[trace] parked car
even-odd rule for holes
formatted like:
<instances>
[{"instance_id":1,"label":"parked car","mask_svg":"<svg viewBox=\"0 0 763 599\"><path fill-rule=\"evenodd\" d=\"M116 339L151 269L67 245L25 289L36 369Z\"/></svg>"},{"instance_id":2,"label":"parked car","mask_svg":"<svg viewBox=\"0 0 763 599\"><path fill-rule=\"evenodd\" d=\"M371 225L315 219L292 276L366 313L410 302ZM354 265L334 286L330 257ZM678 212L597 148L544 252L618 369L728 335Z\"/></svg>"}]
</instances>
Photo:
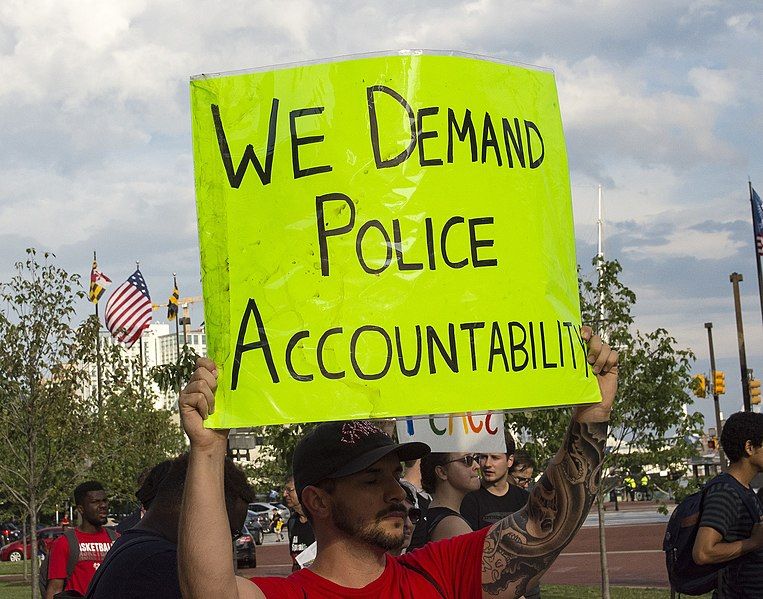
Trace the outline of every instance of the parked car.
<instances>
[{"instance_id":1,"label":"parked car","mask_svg":"<svg viewBox=\"0 0 763 599\"><path fill-rule=\"evenodd\" d=\"M244 525L241 532L241 536L234 540L234 545L236 561L239 568L255 568L257 564L256 555L256 547L255 538L246 526Z\"/></svg>"},{"instance_id":2,"label":"parked car","mask_svg":"<svg viewBox=\"0 0 763 599\"><path fill-rule=\"evenodd\" d=\"M249 530L253 537L256 545L262 545L264 541L264 528L260 520L261 516L256 512L252 511L248 511L244 526Z\"/></svg>"},{"instance_id":3,"label":"parked car","mask_svg":"<svg viewBox=\"0 0 763 599\"><path fill-rule=\"evenodd\" d=\"M24 554L24 544L26 544L26 555L30 556L32 551L31 540L31 536L24 539L25 543L20 540L15 541L0 548L0 561L6 561L17 562L22 561ZM57 538L63 534L63 529L60 527L49 527L41 529L37 532L38 543L41 550L41 557L47 554L52 544Z\"/></svg>"}]
</instances>

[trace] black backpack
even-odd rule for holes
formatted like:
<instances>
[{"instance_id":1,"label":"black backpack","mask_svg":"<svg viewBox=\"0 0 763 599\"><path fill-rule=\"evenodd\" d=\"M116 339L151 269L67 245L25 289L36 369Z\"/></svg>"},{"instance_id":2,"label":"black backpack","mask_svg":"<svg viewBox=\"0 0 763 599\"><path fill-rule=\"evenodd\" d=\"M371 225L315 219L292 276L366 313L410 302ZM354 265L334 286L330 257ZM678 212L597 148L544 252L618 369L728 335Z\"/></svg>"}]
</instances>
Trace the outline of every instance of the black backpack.
<instances>
[{"instance_id":1,"label":"black backpack","mask_svg":"<svg viewBox=\"0 0 763 599\"><path fill-rule=\"evenodd\" d=\"M79 560L80 553L79 548L79 544L73 528L69 528L63 531L63 536L67 539L69 547L69 555L67 563L67 579L71 576ZM42 596L44 597L48 583L48 576L50 555L47 555L45 560L40 564L38 582ZM105 528L112 543L115 541L118 535L115 531L109 528Z\"/></svg>"},{"instance_id":2,"label":"black backpack","mask_svg":"<svg viewBox=\"0 0 763 599\"><path fill-rule=\"evenodd\" d=\"M663 543L663 550L665 554L667 571L672 590L686 595L697 596L711 592L716 588L721 570L728 566L730 562L702 565L695 564L692 553L700 522L706 493L711 486L723 482L730 483L749 512L753 522L760 521L760 508L755 499L745 492L741 484L728 474L722 474L712 479L699 491L688 496L676 506L668 522Z\"/></svg>"}]
</instances>

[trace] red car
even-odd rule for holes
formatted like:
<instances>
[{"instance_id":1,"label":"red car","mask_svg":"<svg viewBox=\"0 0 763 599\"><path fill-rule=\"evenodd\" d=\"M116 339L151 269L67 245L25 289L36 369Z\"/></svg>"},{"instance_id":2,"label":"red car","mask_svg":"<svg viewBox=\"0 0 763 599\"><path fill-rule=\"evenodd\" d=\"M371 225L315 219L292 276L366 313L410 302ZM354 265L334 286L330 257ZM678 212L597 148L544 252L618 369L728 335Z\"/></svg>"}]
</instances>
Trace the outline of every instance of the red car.
<instances>
[{"instance_id":1,"label":"red car","mask_svg":"<svg viewBox=\"0 0 763 599\"><path fill-rule=\"evenodd\" d=\"M63 534L63 529L60 527L50 527L41 529L37 531L38 545L43 552L47 554L52 544L57 538ZM6 561L17 562L22 560L24 555L24 544L21 540L17 540L0 548L0 561ZM31 537L26 537L27 552L27 556L31 556L32 549L31 544Z\"/></svg>"}]
</instances>

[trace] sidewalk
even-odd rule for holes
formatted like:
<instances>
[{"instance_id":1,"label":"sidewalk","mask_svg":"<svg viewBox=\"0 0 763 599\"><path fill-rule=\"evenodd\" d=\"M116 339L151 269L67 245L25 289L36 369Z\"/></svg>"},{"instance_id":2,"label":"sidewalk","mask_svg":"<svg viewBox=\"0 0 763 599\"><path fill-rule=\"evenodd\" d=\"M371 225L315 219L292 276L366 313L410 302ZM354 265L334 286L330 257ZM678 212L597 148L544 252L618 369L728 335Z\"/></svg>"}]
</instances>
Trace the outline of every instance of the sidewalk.
<instances>
[{"instance_id":1,"label":"sidewalk","mask_svg":"<svg viewBox=\"0 0 763 599\"><path fill-rule=\"evenodd\" d=\"M669 500L665 502L653 501L641 501L627 502L619 501L617 504L619 511L647 511L656 512L661 505L665 505L670 512L675 506L675 501ZM615 511L615 502L605 502L604 505L605 511L610 512ZM591 508L594 513L596 509L595 505Z\"/></svg>"}]
</instances>

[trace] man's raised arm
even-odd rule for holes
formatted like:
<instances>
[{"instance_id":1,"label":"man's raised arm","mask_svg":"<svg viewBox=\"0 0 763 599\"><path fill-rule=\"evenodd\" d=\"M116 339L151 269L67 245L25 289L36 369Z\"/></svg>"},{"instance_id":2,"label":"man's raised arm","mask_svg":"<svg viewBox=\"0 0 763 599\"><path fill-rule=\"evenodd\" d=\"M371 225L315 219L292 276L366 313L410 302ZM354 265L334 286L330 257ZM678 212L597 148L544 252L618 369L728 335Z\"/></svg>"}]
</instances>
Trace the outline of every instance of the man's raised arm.
<instances>
[{"instance_id":1,"label":"man's raised arm","mask_svg":"<svg viewBox=\"0 0 763 599\"><path fill-rule=\"evenodd\" d=\"M231 530L225 506L224 483L224 460L226 455L228 430L205 429L203 422L214 410L217 370L214 363L206 358L198 358L195 370L189 382L180 394L179 408L182 425L190 441L189 462L183 496L178 539L179 579L183 597L187 599L205 599L212 597L223 599L240 599L265 597L256 586L234 575Z\"/></svg>"},{"instance_id":2,"label":"man's raised arm","mask_svg":"<svg viewBox=\"0 0 763 599\"><path fill-rule=\"evenodd\" d=\"M482 575L483 596L521 597L527 587L535 585L540 578L574 536L585 520L597 492L607 433L609 416L617 387L617 354L587 327L583 327L583 339L589 342L588 361L597 377L602 397L601 403L575 408L564 442L530 495L527 505L521 510L493 525L486 538L483 552Z\"/></svg>"}]
</instances>

